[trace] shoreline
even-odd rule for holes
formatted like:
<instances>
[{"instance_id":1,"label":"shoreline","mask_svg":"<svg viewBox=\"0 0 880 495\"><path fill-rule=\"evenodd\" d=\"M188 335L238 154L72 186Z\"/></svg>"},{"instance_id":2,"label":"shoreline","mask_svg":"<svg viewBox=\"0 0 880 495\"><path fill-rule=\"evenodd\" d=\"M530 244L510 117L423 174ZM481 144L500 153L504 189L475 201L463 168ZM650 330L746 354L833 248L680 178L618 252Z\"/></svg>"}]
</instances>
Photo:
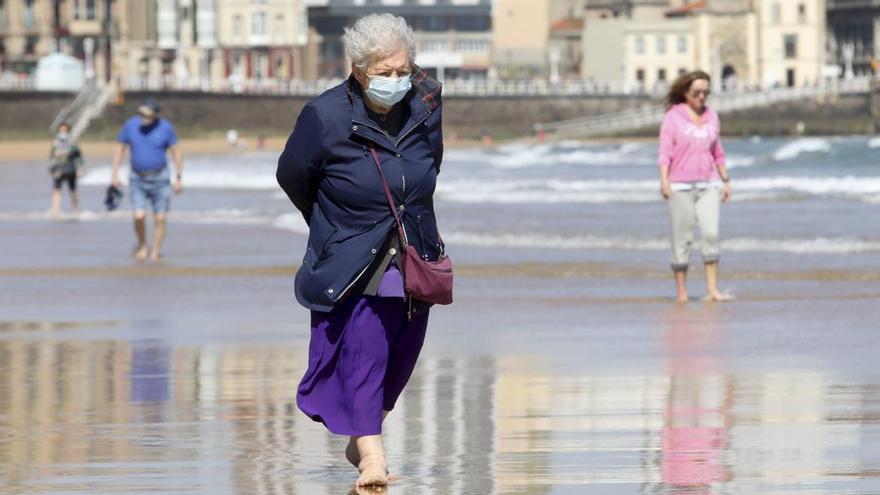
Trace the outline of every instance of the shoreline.
<instances>
[{"instance_id":1,"label":"shoreline","mask_svg":"<svg viewBox=\"0 0 880 495\"><path fill-rule=\"evenodd\" d=\"M261 151L271 151L281 153L288 137L285 135L263 136L263 147L257 147L258 136L245 135L241 137L241 145L236 148L229 145L225 137L181 138L179 141L185 160L187 155L222 155L234 153ZM0 166L17 162L48 160L48 155L51 144L51 137L44 139L26 139L0 140ZM532 145L545 144L532 137L514 139L498 139L489 144L484 143L479 140L446 139L444 145L446 149L478 149L491 150L508 144L521 143ZM115 140L95 140L85 139L77 141L87 161L97 159L111 159L116 145ZM610 137L564 140L592 144L650 143L656 141L657 137ZM551 143L555 140L547 140L546 143Z\"/></svg>"}]
</instances>

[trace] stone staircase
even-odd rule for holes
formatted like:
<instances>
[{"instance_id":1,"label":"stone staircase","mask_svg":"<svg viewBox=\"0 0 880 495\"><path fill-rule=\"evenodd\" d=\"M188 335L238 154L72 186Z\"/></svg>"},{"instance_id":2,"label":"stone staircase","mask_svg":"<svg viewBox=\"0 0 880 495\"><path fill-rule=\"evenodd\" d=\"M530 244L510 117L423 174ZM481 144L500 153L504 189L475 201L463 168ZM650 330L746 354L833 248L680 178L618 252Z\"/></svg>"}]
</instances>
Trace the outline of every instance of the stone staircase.
<instances>
[{"instance_id":1,"label":"stone staircase","mask_svg":"<svg viewBox=\"0 0 880 495\"><path fill-rule=\"evenodd\" d=\"M114 93L114 88L110 85L105 85L95 79L91 79L85 83L73 102L63 108L54 119L50 126L50 132L54 133L63 122L69 123L71 127L71 135L74 140L78 139L86 130L91 120L101 115Z\"/></svg>"}]
</instances>

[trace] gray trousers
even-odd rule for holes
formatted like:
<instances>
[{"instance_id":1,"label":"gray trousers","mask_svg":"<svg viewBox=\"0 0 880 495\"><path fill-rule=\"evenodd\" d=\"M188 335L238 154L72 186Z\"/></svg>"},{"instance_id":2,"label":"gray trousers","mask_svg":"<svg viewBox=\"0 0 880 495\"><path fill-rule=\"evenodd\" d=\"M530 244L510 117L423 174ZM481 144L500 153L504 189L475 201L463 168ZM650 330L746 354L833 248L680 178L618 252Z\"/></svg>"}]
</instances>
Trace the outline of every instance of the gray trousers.
<instances>
[{"instance_id":1,"label":"gray trousers","mask_svg":"<svg viewBox=\"0 0 880 495\"><path fill-rule=\"evenodd\" d=\"M694 239L694 227L698 224L700 229L701 239L701 250L704 263L714 263L720 260L720 243L719 234L721 191L714 187L683 191L672 191L668 203L671 225L672 258L671 263L672 271L681 272L687 271L692 246Z\"/></svg>"}]
</instances>

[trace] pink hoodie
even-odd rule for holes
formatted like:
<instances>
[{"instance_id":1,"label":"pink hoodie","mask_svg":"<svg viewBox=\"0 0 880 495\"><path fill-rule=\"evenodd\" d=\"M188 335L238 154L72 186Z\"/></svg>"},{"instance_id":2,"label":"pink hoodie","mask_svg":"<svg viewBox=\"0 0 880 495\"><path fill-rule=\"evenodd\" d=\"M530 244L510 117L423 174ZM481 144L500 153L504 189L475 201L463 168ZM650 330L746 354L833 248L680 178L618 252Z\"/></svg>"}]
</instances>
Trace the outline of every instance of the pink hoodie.
<instances>
[{"instance_id":1,"label":"pink hoodie","mask_svg":"<svg viewBox=\"0 0 880 495\"><path fill-rule=\"evenodd\" d=\"M685 102L674 106L667 111L660 129L660 140L658 162L659 166L669 166L669 182L696 182L718 180L717 164L725 164L725 155L720 139L720 124L718 116L712 109L707 107L702 116L702 125L694 124Z\"/></svg>"}]
</instances>

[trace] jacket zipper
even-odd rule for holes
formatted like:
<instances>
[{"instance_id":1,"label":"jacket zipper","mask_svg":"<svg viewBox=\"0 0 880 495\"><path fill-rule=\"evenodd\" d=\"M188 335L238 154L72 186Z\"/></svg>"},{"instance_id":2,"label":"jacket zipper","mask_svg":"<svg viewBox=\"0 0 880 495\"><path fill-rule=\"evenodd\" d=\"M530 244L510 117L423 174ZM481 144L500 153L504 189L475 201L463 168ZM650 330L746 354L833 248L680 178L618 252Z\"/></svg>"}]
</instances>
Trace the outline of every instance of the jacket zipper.
<instances>
[{"instance_id":1,"label":"jacket zipper","mask_svg":"<svg viewBox=\"0 0 880 495\"><path fill-rule=\"evenodd\" d=\"M429 110L413 126L399 136L396 142L393 143L395 148L399 146L403 139L404 139L416 129L420 125L432 114ZM385 133L380 129L369 123L355 119L352 121L357 124L366 126L372 129L381 134L385 135Z\"/></svg>"},{"instance_id":2,"label":"jacket zipper","mask_svg":"<svg viewBox=\"0 0 880 495\"><path fill-rule=\"evenodd\" d=\"M428 111L410 128L406 132L402 133L394 144L395 148L398 148L403 139L404 139L423 123L432 113ZM353 119L353 122L357 124L366 126L379 133L387 136L387 133L369 123ZM402 191L405 197L406 187L405 174L402 168Z\"/></svg>"},{"instance_id":3,"label":"jacket zipper","mask_svg":"<svg viewBox=\"0 0 880 495\"><path fill-rule=\"evenodd\" d=\"M402 134L400 136L394 144L395 148L398 148L400 143L419 126L432 114L428 111L408 130ZM361 272L340 294L336 301L340 298L356 283L369 267L372 261ZM354 119L353 122L357 124L366 126L384 135L383 131L368 123ZM408 305L407 316L408 321L411 321L412 317L412 298L407 294L407 301ZM405 174L402 173L403 187L403 193L405 194L406 183L405 182Z\"/></svg>"},{"instance_id":4,"label":"jacket zipper","mask_svg":"<svg viewBox=\"0 0 880 495\"><path fill-rule=\"evenodd\" d=\"M369 268L372 264L373 260L375 257L374 255L370 260L356 277L344 288L334 300L337 301L343 297L359 280Z\"/></svg>"}]
</instances>

